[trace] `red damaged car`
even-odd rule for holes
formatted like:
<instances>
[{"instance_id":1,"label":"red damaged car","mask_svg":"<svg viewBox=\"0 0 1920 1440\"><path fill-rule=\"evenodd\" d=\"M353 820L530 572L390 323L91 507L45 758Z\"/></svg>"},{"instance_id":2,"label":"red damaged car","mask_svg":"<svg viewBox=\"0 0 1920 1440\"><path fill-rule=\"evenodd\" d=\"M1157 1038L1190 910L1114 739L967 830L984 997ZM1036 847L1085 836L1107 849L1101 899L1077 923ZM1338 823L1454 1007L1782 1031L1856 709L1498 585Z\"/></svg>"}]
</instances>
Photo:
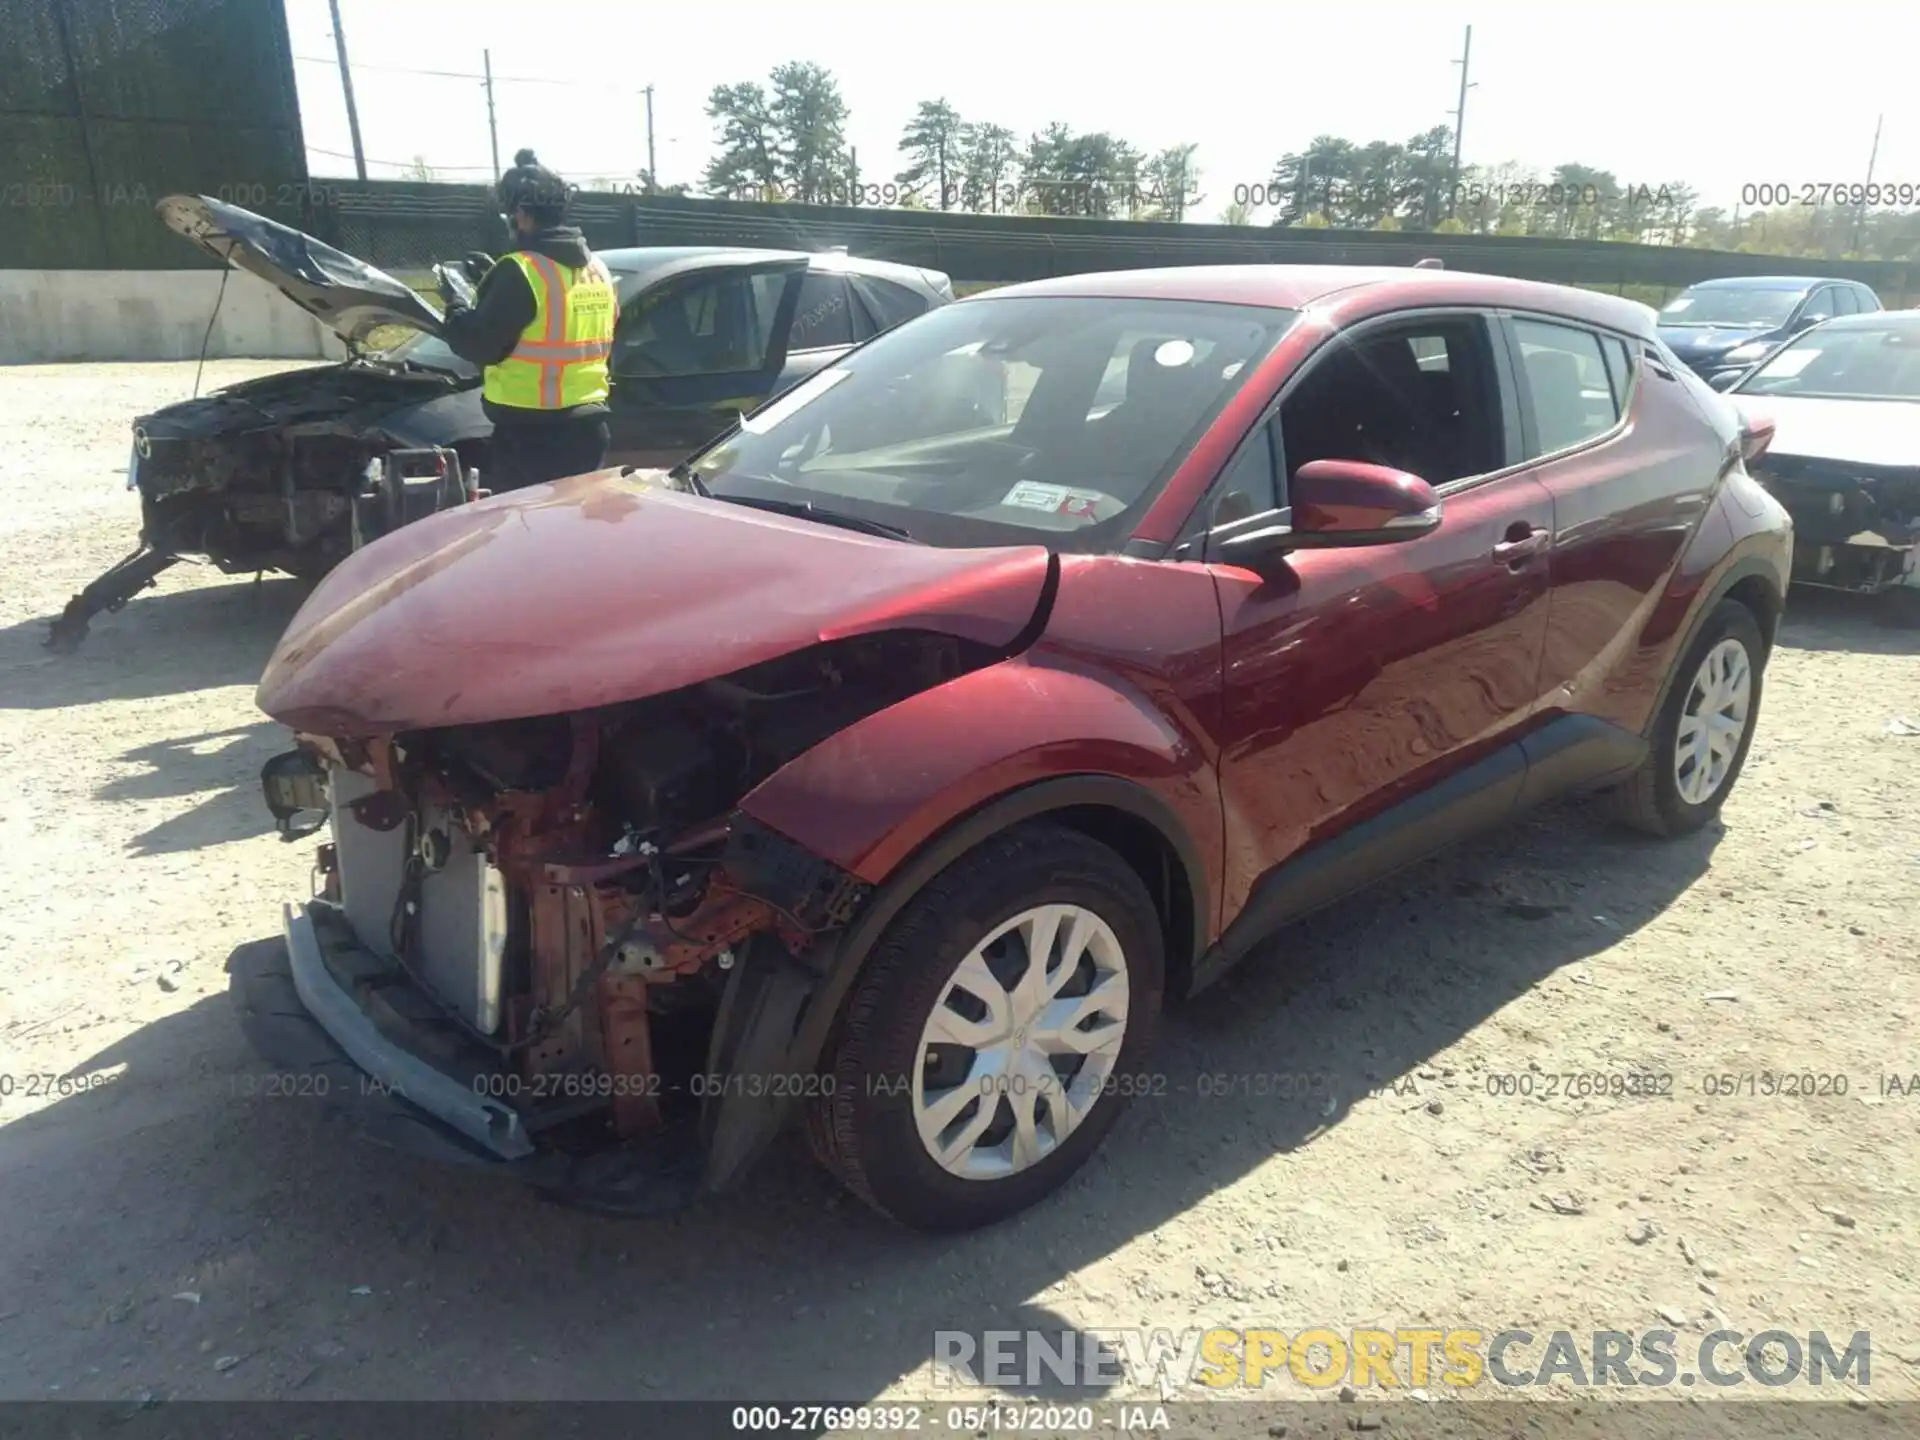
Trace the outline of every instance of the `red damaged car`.
<instances>
[{"instance_id":1,"label":"red damaged car","mask_svg":"<svg viewBox=\"0 0 1920 1440\"><path fill-rule=\"evenodd\" d=\"M608 471L444 511L355 553L312 594L268 665L258 702L299 740L263 774L268 803L289 839L327 827L316 899L287 907L285 939L242 947L229 963L236 1000L256 1048L396 1144L495 1167L574 1204L645 1213L733 1183L788 1121L804 1120L819 1158L852 1192L913 1227L959 1229L1005 1217L1056 1189L1097 1147L1142 1074L1162 1006L1209 983L1279 925L1551 795L1596 790L1626 821L1667 836L1699 828L1725 801L1746 756L1789 573L1790 521L1746 471L1767 440L1664 349L1644 306L1572 289L1425 269L1226 267L1080 276L1012 287L941 308L873 340L768 404L674 471Z\"/></svg>"}]
</instances>

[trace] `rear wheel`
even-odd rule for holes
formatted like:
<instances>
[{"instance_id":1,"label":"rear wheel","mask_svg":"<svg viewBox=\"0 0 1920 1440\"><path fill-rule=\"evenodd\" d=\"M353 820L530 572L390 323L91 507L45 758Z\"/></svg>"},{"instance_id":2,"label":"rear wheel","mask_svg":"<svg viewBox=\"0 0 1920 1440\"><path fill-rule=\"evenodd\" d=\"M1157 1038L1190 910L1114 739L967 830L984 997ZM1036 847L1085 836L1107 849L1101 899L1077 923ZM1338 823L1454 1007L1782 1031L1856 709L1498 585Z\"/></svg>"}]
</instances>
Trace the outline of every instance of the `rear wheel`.
<instances>
[{"instance_id":1,"label":"rear wheel","mask_svg":"<svg viewBox=\"0 0 1920 1440\"><path fill-rule=\"evenodd\" d=\"M1031 1205L1061 1185L1094 1151L1139 1080L1162 1000L1164 955L1158 915L1141 880L1115 852L1073 830L1037 822L1011 830L963 856L913 898L883 936L849 998L830 1057L833 1085L813 1108L808 1129L817 1155L848 1189L890 1217L920 1230L963 1230L997 1221Z\"/></svg>"},{"instance_id":2,"label":"rear wheel","mask_svg":"<svg viewBox=\"0 0 1920 1440\"><path fill-rule=\"evenodd\" d=\"M1718 812L1737 780L1747 754L1759 708L1766 655L1764 639L1752 612L1736 601L1725 600L1717 606L1682 659L1655 727L1648 755L1633 776L1604 797L1612 817L1648 833L1673 837L1700 829Z\"/></svg>"}]
</instances>

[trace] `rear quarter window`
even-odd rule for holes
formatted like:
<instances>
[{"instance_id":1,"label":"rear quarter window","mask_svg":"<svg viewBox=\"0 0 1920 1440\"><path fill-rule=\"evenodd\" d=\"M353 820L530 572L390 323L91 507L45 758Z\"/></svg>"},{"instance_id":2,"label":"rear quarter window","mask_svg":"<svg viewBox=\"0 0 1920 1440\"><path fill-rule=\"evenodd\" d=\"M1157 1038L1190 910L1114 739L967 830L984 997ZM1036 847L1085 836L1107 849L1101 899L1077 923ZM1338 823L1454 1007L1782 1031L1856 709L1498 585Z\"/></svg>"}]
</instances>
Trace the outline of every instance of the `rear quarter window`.
<instances>
[{"instance_id":1,"label":"rear quarter window","mask_svg":"<svg viewBox=\"0 0 1920 1440\"><path fill-rule=\"evenodd\" d=\"M932 305L929 298L905 286L873 276L855 273L847 277L878 331L888 330L924 313Z\"/></svg>"}]
</instances>

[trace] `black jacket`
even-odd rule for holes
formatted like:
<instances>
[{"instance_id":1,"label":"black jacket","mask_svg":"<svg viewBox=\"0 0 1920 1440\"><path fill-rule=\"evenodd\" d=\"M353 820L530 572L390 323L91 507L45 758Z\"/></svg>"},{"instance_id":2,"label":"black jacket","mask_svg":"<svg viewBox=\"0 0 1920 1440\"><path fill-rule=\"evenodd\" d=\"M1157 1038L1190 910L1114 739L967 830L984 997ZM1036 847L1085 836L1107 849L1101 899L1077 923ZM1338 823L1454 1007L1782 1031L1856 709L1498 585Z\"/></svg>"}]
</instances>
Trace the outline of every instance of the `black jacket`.
<instances>
[{"instance_id":1,"label":"black jacket","mask_svg":"<svg viewBox=\"0 0 1920 1440\"><path fill-rule=\"evenodd\" d=\"M536 299L522 269L503 260L496 263L480 283L472 307L450 306L444 318L444 339L454 353L481 367L497 364L509 355L536 313ZM516 248L541 254L570 269L585 266L592 256L580 230L571 225L546 228L524 238ZM551 411L496 406L483 400L483 409L493 423L542 423L607 414L607 406L600 402Z\"/></svg>"}]
</instances>

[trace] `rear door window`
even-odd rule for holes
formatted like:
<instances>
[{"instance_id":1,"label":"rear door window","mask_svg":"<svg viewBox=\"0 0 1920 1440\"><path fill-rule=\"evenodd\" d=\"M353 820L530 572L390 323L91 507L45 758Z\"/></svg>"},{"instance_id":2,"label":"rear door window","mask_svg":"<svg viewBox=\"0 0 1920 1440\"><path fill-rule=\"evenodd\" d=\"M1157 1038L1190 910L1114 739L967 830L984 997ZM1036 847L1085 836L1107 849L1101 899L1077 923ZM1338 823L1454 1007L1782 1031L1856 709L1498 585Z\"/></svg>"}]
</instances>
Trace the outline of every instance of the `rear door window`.
<instances>
[{"instance_id":1,"label":"rear door window","mask_svg":"<svg viewBox=\"0 0 1920 1440\"><path fill-rule=\"evenodd\" d=\"M769 355L775 315L786 280L784 273L725 269L673 278L636 296L624 309L617 328L611 367L617 376L636 379L668 378L753 372L764 368Z\"/></svg>"},{"instance_id":2,"label":"rear door window","mask_svg":"<svg viewBox=\"0 0 1920 1440\"><path fill-rule=\"evenodd\" d=\"M1603 434L1619 421L1620 410L1599 335L1585 328L1518 318L1511 323L1521 356L1522 376L1533 416L1534 440L1529 457L1550 454Z\"/></svg>"},{"instance_id":3,"label":"rear door window","mask_svg":"<svg viewBox=\"0 0 1920 1440\"><path fill-rule=\"evenodd\" d=\"M897 283L868 275L853 273L847 279L872 318L876 331L884 331L922 314L931 306L928 297Z\"/></svg>"},{"instance_id":4,"label":"rear door window","mask_svg":"<svg viewBox=\"0 0 1920 1440\"><path fill-rule=\"evenodd\" d=\"M836 274L809 270L803 278L788 345L789 353L850 346L854 340L847 290L843 278Z\"/></svg>"}]
</instances>

